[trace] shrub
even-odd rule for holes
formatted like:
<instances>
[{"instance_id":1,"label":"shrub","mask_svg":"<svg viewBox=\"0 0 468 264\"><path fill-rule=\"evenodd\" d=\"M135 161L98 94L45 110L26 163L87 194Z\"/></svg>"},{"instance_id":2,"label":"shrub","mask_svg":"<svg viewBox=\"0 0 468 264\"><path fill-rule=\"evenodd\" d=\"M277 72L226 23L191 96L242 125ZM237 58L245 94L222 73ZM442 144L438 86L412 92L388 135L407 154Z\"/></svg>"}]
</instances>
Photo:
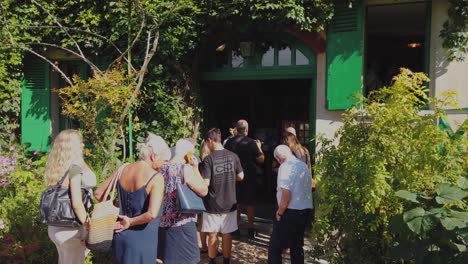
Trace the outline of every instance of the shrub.
<instances>
[{"instance_id":1,"label":"shrub","mask_svg":"<svg viewBox=\"0 0 468 264\"><path fill-rule=\"evenodd\" d=\"M0 150L0 259L2 263L40 263L55 258L56 252L55 247L48 237L47 232L47 226L38 222L39 206L41 194L45 187L42 175L45 167L46 157L37 151L32 154L27 154L22 147L15 146Z\"/></svg>"},{"instance_id":2,"label":"shrub","mask_svg":"<svg viewBox=\"0 0 468 264\"><path fill-rule=\"evenodd\" d=\"M400 75L396 76L393 84L370 95L370 99L361 99L359 107L352 108L343 115L343 125L331 140L323 138L319 140L321 147L317 154L316 174L320 180L317 201L317 220L314 228L319 239L334 250L327 252L349 263L378 263L388 261L393 238L389 233L387 227L391 218L403 212L406 208L406 203L394 195L397 190L404 190L431 195L435 193L436 187L443 183L455 184L461 176L467 176L468 168L468 137L452 137L438 128L436 120L444 116L442 107L454 104L454 93L448 93L444 99L429 98L424 85L429 80L421 73L414 73L402 68ZM422 113L427 104L434 106L434 111Z\"/></svg>"}]
</instances>

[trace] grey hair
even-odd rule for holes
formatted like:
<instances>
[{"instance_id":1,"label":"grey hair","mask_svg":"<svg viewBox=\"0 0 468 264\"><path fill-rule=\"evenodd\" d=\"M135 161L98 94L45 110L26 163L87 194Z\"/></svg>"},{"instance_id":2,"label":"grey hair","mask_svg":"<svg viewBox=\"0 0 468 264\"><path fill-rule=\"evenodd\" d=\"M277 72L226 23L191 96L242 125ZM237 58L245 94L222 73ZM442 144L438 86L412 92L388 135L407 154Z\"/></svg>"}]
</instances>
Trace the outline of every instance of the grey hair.
<instances>
[{"instance_id":1,"label":"grey hair","mask_svg":"<svg viewBox=\"0 0 468 264\"><path fill-rule=\"evenodd\" d=\"M247 121L242 119L240 120L238 120L236 124L236 129L239 134L241 134L245 132L246 131L248 131L249 126Z\"/></svg>"},{"instance_id":2,"label":"grey hair","mask_svg":"<svg viewBox=\"0 0 468 264\"><path fill-rule=\"evenodd\" d=\"M142 159L146 159L150 157L153 153L158 155L162 157L162 159L167 160L169 160L171 155L170 149L162 137L156 135L152 133L148 133L147 137L143 143L139 143L137 144L137 148L139 151L139 157Z\"/></svg>"},{"instance_id":3,"label":"grey hair","mask_svg":"<svg viewBox=\"0 0 468 264\"><path fill-rule=\"evenodd\" d=\"M274 153L274 157L275 159L282 158L288 158L292 156L293 155L290 148L288 146L284 145L279 145L275 148Z\"/></svg>"}]
</instances>

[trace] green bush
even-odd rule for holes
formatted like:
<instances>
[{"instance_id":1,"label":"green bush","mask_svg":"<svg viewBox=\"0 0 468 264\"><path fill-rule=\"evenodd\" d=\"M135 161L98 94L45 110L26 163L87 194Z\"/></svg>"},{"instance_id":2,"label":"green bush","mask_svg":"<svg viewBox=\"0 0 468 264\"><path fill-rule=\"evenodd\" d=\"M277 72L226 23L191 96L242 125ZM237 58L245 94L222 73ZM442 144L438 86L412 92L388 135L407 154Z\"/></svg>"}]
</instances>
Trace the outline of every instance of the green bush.
<instances>
[{"instance_id":1,"label":"green bush","mask_svg":"<svg viewBox=\"0 0 468 264\"><path fill-rule=\"evenodd\" d=\"M390 223L389 228L395 242L391 251L391 255L394 259L403 260L415 260L416 263L468 263L468 252L467 248L468 240L468 214L466 201L468 203L468 180L463 177L459 180L458 185L448 184L441 184L436 188L436 192L431 196L421 193L416 193L403 190L397 191L395 195L411 203L405 206L405 212L394 217Z\"/></svg>"},{"instance_id":2,"label":"green bush","mask_svg":"<svg viewBox=\"0 0 468 264\"><path fill-rule=\"evenodd\" d=\"M443 183L455 184L462 176L466 177L468 172L468 140L466 136L454 137L440 130L436 121L444 116L443 106L454 105L454 93L448 93L444 99L430 98L424 86L429 80L421 73L414 73L402 68L400 75L396 76L393 84L370 95L370 99L361 99L359 106L351 109L343 115L343 126L338 130L333 139L319 139L321 147L317 154L318 161L315 168L319 181L317 203L317 220L314 226L316 235L326 247L320 251L347 263L383 263L391 260L390 251L394 238L387 232L390 219L408 209L406 203L393 194L399 190L421 193L430 196L436 192L436 187ZM433 111L421 112L428 105L433 106Z\"/></svg>"},{"instance_id":3,"label":"green bush","mask_svg":"<svg viewBox=\"0 0 468 264\"><path fill-rule=\"evenodd\" d=\"M31 154L27 154L22 147L15 146L0 150L0 257L1 263L43 263L44 261L56 258L56 251L55 247L48 237L47 232L47 226L39 223L39 206L41 194L45 187L42 175L45 167L46 157L38 152Z\"/></svg>"}]
</instances>

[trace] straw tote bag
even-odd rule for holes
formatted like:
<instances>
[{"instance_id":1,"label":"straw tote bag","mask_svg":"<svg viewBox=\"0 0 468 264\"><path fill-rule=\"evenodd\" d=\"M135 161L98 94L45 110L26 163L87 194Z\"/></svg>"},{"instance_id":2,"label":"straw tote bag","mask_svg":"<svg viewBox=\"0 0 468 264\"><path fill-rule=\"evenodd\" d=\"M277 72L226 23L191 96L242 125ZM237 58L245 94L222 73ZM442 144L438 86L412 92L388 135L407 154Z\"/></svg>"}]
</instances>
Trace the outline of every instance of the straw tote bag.
<instances>
[{"instance_id":1,"label":"straw tote bag","mask_svg":"<svg viewBox=\"0 0 468 264\"><path fill-rule=\"evenodd\" d=\"M95 205L90 221L89 232L87 240L87 247L92 251L96 251L103 252L107 251L111 248L114 231L114 227L119 213L119 208L113 204L116 185L123 170L128 164L123 164L113 177L104 194L102 202ZM110 195L110 199L107 199Z\"/></svg>"}]
</instances>

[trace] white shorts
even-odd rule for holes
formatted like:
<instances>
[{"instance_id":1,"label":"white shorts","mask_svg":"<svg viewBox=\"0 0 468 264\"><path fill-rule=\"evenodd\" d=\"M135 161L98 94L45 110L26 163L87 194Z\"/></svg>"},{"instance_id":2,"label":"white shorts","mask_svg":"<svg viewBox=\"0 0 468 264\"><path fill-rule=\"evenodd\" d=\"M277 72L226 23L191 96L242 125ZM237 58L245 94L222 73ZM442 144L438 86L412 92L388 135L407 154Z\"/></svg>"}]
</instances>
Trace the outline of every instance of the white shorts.
<instances>
[{"instance_id":1,"label":"white shorts","mask_svg":"<svg viewBox=\"0 0 468 264\"><path fill-rule=\"evenodd\" d=\"M228 213L216 214L203 212L202 232L211 233L219 233L225 234L233 232L238 229L237 218L237 210Z\"/></svg>"}]
</instances>

